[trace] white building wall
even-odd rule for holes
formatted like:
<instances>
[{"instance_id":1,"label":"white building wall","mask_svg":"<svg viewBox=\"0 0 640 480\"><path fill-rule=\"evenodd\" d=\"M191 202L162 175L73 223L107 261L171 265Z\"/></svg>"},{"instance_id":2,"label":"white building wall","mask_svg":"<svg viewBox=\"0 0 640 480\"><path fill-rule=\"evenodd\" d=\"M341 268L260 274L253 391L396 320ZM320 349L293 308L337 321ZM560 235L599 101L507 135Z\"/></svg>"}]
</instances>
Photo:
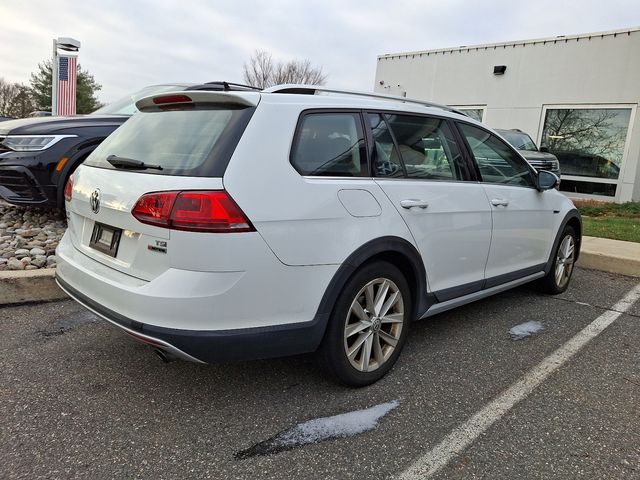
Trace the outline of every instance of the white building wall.
<instances>
[{"instance_id":1,"label":"white building wall","mask_svg":"<svg viewBox=\"0 0 640 480\"><path fill-rule=\"evenodd\" d=\"M484 122L495 128L521 128L539 142L542 133L544 105L572 105L615 104L615 106L636 107L640 101L640 28L612 32L448 49L385 55L378 57L374 91L459 106L468 105L486 106ZM640 200L640 120L632 114L631 123L632 128L622 166L621 179L616 196L616 201ZM505 75L493 75L494 65L507 65Z\"/></svg>"}]
</instances>

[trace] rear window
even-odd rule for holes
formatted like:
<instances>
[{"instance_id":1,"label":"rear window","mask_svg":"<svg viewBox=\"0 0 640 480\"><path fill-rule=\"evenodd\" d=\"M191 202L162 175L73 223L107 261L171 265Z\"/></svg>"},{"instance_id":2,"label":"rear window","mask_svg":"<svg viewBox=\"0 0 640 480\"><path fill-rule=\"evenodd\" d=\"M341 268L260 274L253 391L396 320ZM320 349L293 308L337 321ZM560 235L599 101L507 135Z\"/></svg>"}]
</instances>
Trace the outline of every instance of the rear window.
<instances>
[{"instance_id":1,"label":"rear window","mask_svg":"<svg viewBox=\"0 0 640 480\"><path fill-rule=\"evenodd\" d=\"M218 105L198 105L190 104L178 109L165 110L157 109L137 113L114 132L87 158L84 164L95 167L115 169L106 159L111 155L144 162L148 164L161 166L162 170L155 169L131 170L151 174L193 176L222 176L230 158L255 108Z\"/></svg>"},{"instance_id":2,"label":"rear window","mask_svg":"<svg viewBox=\"0 0 640 480\"><path fill-rule=\"evenodd\" d=\"M338 113L308 113L303 116L298 128L291 156L291 163L300 174L314 176L334 176L351 177L364 176L368 174L367 161L363 132L359 113L343 112Z\"/></svg>"}]
</instances>

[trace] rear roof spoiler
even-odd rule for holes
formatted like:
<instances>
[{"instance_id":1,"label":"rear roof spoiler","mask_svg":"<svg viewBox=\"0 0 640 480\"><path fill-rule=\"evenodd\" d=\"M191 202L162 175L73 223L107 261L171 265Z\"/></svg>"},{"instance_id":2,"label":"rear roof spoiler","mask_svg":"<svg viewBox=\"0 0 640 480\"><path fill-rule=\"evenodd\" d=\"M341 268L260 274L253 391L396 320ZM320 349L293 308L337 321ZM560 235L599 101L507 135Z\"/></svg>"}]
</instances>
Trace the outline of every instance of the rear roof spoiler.
<instances>
[{"instance_id":1,"label":"rear roof spoiler","mask_svg":"<svg viewBox=\"0 0 640 480\"><path fill-rule=\"evenodd\" d=\"M166 92L145 97L136 102L136 107L140 110L162 106L187 104L192 103L218 103L233 104L251 107L257 106L260 100L260 93L256 92L245 91L239 92L206 91L193 90L187 91Z\"/></svg>"}]
</instances>

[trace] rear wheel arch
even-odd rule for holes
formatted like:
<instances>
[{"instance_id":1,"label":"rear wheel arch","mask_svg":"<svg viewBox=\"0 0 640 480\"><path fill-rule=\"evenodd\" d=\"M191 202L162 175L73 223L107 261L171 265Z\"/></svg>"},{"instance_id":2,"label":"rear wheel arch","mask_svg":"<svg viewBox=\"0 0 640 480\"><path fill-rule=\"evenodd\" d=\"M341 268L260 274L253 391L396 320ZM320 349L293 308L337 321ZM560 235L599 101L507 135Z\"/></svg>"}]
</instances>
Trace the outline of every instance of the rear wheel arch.
<instances>
[{"instance_id":1,"label":"rear wheel arch","mask_svg":"<svg viewBox=\"0 0 640 480\"><path fill-rule=\"evenodd\" d=\"M427 278L422 258L414 246L406 240L399 237L385 236L370 241L364 244L347 257L333 277L324 293L317 311L316 318L322 318L326 321L331 313L336 300L348 281L360 268L374 261L386 261L396 266L403 274L408 282L413 300L413 308L412 317L416 318L429 307L429 300L426 292Z\"/></svg>"}]
</instances>

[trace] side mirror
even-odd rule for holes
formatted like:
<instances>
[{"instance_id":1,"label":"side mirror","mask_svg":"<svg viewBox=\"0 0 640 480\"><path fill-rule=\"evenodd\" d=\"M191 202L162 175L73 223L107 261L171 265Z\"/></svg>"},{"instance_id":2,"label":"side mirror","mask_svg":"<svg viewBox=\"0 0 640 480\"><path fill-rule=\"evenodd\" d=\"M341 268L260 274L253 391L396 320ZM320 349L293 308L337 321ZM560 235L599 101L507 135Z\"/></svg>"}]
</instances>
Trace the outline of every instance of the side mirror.
<instances>
[{"instance_id":1,"label":"side mirror","mask_svg":"<svg viewBox=\"0 0 640 480\"><path fill-rule=\"evenodd\" d=\"M537 190L542 191L549 190L559 185L560 179L554 173L544 170L538 171L537 180Z\"/></svg>"},{"instance_id":2,"label":"side mirror","mask_svg":"<svg viewBox=\"0 0 640 480\"><path fill-rule=\"evenodd\" d=\"M549 148L546 146L541 146L539 149L539 151L543 153L547 153L549 152Z\"/></svg>"}]
</instances>

